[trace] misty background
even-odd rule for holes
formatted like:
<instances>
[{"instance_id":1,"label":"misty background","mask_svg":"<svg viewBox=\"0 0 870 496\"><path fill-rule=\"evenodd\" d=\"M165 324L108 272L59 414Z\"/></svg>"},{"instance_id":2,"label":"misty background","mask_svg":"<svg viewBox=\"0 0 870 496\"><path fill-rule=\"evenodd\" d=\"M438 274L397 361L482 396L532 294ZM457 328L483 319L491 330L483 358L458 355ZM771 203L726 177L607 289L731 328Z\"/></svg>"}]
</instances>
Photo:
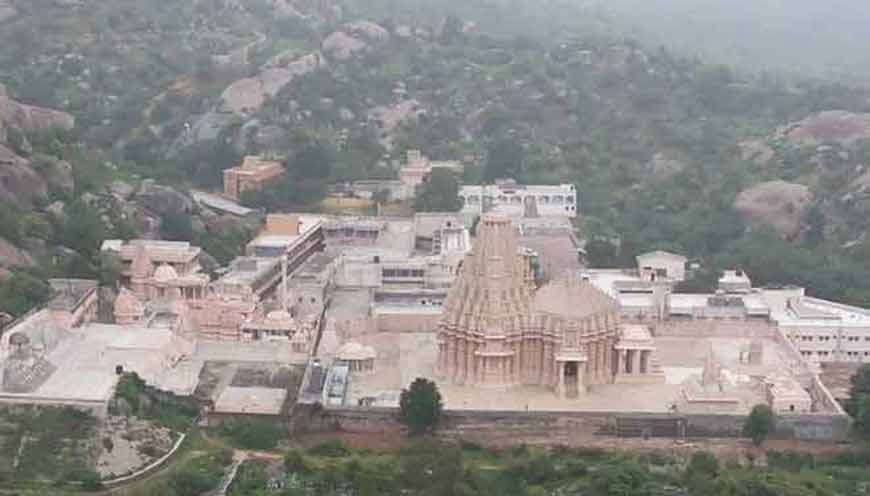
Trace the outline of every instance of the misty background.
<instances>
[{"instance_id":1,"label":"misty background","mask_svg":"<svg viewBox=\"0 0 870 496\"><path fill-rule=\"evenodd\" d=\"M711 63L720 63L755 72L766 71L794 77L832 79L850 83L870 84L870 2L862 0L638 0L449 0L437 2L418 0L371 0L364 2L347 2L348 7L357 11L369 10L369 14L411 19L425 15L435 19L452 14L475 21L488 32L527 36L538 39L557 41L566 37L623 39L632 38L646 45L661 45L683 56L697 56Z\"/></svg>"}]
</instances>

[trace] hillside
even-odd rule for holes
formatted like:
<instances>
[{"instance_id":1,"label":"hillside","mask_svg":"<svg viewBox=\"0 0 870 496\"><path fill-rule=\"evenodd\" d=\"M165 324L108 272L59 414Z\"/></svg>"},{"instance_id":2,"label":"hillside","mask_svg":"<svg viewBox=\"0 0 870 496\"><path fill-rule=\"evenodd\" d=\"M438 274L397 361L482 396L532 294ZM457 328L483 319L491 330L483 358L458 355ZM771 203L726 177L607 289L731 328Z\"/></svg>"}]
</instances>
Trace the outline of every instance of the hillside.
<instances>
[{"instance_id":1,"label":"hillside","mask_svg":"<svg viewBox=\"0 0 870 496\"><path fill-rule=\"evenodd\" d=\"M437 159L469 159L465 182L478 182L508 176L523 182L573 182L580 192L583 232L593 264L622 265L642 249L663 248L685 253L705 267L692 287L704 289L716 269L740 264L761 284L802 283L817 295L870 304L870 240L865 241L870 145L870 91L834 83L787 81L688 58L678 52L623 40L598 10L570 2L464 2L460 5L382 0L339 3L298 0L166 0L159 8L131 0L94 1L6 0L16 12L0 22L0 78L12 103L58 110L39 114L71 117L76 126L61 133L5 116L0 143L8 152L0 167L5 176L30 178L31 187L0 194L7 216L0 246L10 253L0 263L8 271L0 290L0 308L15 315L47 293L41 281L50 276L97 276L111 282L114 269L101 261L97 249L102 238L142 235L187 240L203 245L220 263L233 255L250 235L252 226L195 206L186 190L217 188L221 171L249 152L287 157L288 179L246 203L272 209L311 208L331 181L395 176L394 163L411 147ZM47 170L67 170L72 178L59 184Z\"/></svg>"}]
</instances>

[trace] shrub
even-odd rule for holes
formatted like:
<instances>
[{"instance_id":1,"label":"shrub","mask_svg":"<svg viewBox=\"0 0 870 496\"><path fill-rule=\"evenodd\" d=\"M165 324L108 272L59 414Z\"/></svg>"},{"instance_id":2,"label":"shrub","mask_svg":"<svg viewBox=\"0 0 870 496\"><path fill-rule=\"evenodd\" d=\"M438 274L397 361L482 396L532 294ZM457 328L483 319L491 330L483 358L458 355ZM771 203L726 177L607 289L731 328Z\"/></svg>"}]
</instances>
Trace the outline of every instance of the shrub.
<instances>
[{"instance_id":1,"label":"shrub","mask_svg":"<svg viewBox=\"0 0 870 496\"><path fill-rule=\"evenodd\" d=\"M244 449L257 449L262 450L275 448L284 434L283 430L274 423L261 420L249 419L245 419L233 420L225 422L220 428L220 434L228 439L235 445Z\"/></svg>"},{"instance_id":2,"label":"shrub","mask_svg":"<svg viewBox=\"0 0 870 496\"><path fill-rule=\"evenodd\" d=\"M686 474L687 478L701 477L708 478L713 478L718 475L719 467L717 459L712 453L705 451L696 451L692 456L686 470Z\"/></svg>"},{"instance_id":3,"label":"shrub","mask_svg":"<svg viewBox=\"0 0 870 496\"><path fill-rule=\"evenodd\" d=\"M308 462L304 454L299 450L295 449L287 452L284 458L284 466L286 471L290 473L307 473L310 469Z\"/></svg>"},{"instance_id":4,"label":"shrub","mask_svg":"<svg viewBox=\"0 0 870 496\"><path fill-rule=\"evenodd\" d=\"M764 442L775 427L775 417L770 407L764 404L760 404L753 407L752 411L745 421L743 428L743 432L744 436L751 438L753 442L756 446L760 446Z\"/></svg>"},{"instance_id":5,"label":"shrub","mask_svg":"<svg viewBox=\"0 0 870 496\"><path fill-rule=\"evenodd\" d=\"M333 457L335 458L347 456L349 451L345 445L339 440L327 440L309 449L309 453L316 456Z\"/></svg>"}]
</instances>

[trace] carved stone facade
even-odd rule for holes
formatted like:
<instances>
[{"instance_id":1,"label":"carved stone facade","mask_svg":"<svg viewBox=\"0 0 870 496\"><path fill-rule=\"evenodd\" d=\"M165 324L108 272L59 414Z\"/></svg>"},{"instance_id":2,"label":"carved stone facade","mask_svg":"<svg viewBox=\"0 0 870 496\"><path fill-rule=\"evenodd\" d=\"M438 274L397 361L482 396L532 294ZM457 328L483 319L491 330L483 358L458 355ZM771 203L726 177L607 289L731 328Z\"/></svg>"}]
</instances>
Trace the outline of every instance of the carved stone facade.
<instances>
[{"instance_id":1,"label":"carved stone facade","mask_svg":"<svg viewBox=\"0 0 870 496\"><path fill-rule=\"evenodd\" d=\"M444 316L439 325L439 374L453 383L489 387L506 387L518 385L538 385L553 388L560 397L575 397L584 393L589 385L613 382L615 374L621 370L617 356L623 349L636 351L638 357L645 356L647 361L626 370L631 376L651 375L652 339L632 327L624 337L621 329L616 302L588 282L571 279L556 281L535 292L532 271L528 259L520 253L517 232L508 218L488 213L481 218L473 251L466 256L459 276L444 304Z\"/></svg>"}]
</instances>

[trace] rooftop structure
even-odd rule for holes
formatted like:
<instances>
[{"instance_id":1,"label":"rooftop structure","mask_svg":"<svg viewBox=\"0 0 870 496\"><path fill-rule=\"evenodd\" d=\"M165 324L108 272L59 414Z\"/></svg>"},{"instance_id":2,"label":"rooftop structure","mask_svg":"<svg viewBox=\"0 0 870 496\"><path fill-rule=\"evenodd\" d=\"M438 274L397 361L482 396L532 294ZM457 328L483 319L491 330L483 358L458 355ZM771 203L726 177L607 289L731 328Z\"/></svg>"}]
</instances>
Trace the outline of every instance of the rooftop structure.
<instances>
[{"instance_id":1,"label":"rooftop structure","mask_svg":"<svg viewBox=\"0 0 870 496\"><path fill-rule=\"evenodd\" d=\"M463 203L462 212L469 215L477 215L491 211L501 213L513 219L544 217L560 217L573 218L577 216L579 207L576 189L573 184L553 185L520 185L512 180L504 180L495 184L482 186L476 185L463 185L460 189L459 196Z\"/></svg>"},{"instance_id":2,"label":"rooftop structure","mask_svg":"<svg viewBox=\"0 0 870 496\"><path fill-rule=\"evenodd\" d=\"M218 296L241 300L258 301L267 293L275 288L281 280L283 263L282 258L244 257L239 257L232 261L226 273L210 284L210 289Z\"/></svg>"},{"instance_id":3,"label":"rooftop structure","mask_svg":"<svg viewBox=\"0 0 870 496\"><path fill-rule=\"evenodd\" d=\"M279 161L266 159L259 156L245 156L242 163L238 166L223 170L224 195L231 199L238 201L245 191L259 190L268 183L284 173L284 167Z\"/></svg>"},{"instance_id":4,"label":"rooftop structure","mask_svg":"<svg viewBox=\"0 0 870 496\"><path fill-rule=\"evenodd\" d=\"M257 387L230 387L225 388L220 394L214 406L214 412L221 414L276 415L280 413L287 397L287 390L279 388Z\"/></svg>"},{"instance_id":5,"label":"rooftop structure","mask_svg":"<svg viewBox=\"0 0 870 496\"><path fill-rule=\"evenodd\" d=\"M455 161L432 161L418 150L408 150L406 164L399 171L399 179L404 186L412 193L416 187L423 183L432 170L436 168L445 168L460 174L462 173L464 168L461 162Z\"/></svg>"},{"instance_id":6,"label":"rooftop structure","mask_svg":"<svg viewBox=\"0 0 870 496\"><path fill-rule=\"evenodd\" d=\"M641 279L654 282L658 280L677 282L685 280L685 268L687 259L683 256L659 250L643 254L637 256L637 263Z\"/></svg>"}]
</instances>

